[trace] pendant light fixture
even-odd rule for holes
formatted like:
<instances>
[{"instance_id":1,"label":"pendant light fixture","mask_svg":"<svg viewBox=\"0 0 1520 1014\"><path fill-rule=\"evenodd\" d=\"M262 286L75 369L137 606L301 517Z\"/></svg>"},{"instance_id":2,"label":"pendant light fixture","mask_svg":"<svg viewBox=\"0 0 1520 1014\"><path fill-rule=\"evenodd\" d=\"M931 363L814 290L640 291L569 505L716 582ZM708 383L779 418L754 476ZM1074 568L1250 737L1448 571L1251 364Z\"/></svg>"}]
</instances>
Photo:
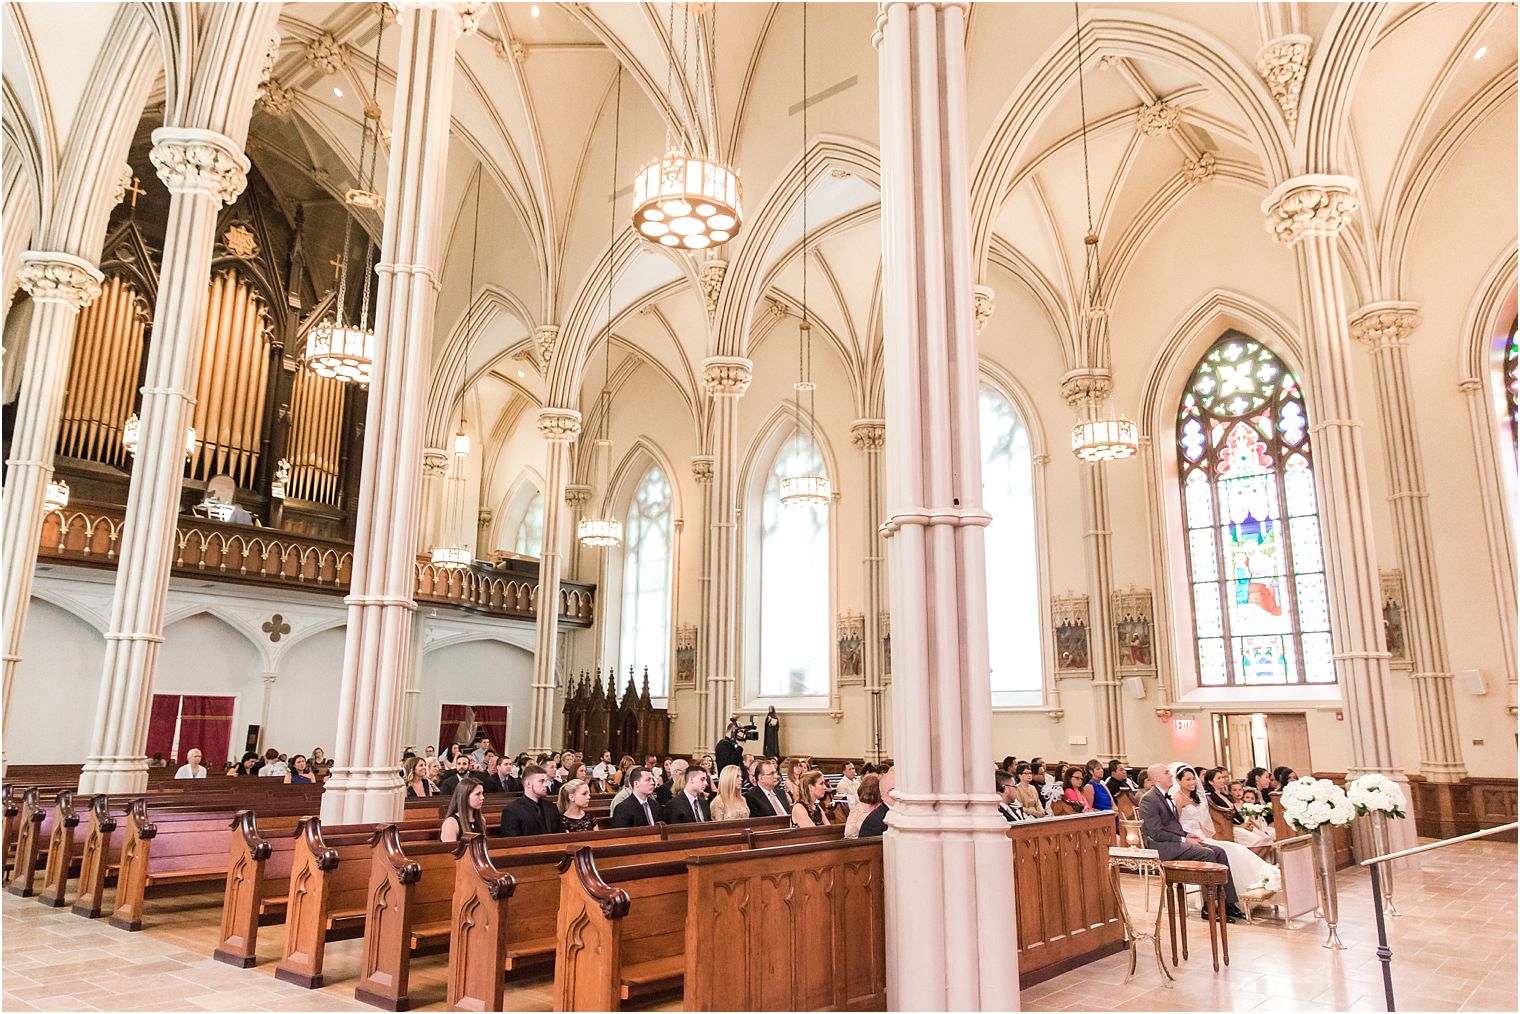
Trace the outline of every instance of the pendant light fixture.
<instances>
[{"instance_id":1,"label":"pendant light fixture","mask_svg":"<svg viewBox=\"0 0 1520 1014\"><path fill-rule=\"evenodd\" d=\"M1102 304L1101 267L1097 234L1093 220L1085 94L1083 79L1083 47L1079 4L1074 3L1076 18L1077 79L1081 117L1081 134L1087 221L1087 231L1084 237L1085 260L1083 290L1083 312L1080 322L1083 354L1091 361L1098 349L1097 333L1107 316L1107 308ZM1072 431L1071 442L1074 455L1085 462L1098 463L1129 458L1138 451L1138 432L1134 423L1122 415L1109 415L1107 394L1094 391L1082 395L1079 404L1079 419Z\"/></svg>"},{"instance_id":2,"label":"pendant light fixture","mask_svg":"<svg viewBox=\"0 0 1520 1014\"><path fill-rule=\"evenodd\" d=\"M607 299L607 313L604 338L604 384L599 396L600 404L599 435L596 442L596 453L610 460L609 419L612 393L610 385L610 353L612 345L614 268L617 225L616 201L612 203L609 215L608 276L606 285ZM623 536L623 524L608 514L584 516L577 524L576 537L582 544L591 547L611 548L621 544ZM620 146L621 92L622 70L619 66L615 91L614 137L612 184L615 191L617 184ZM604 506L608 499L604 493Z\"/></svg>"},{"instance_id":3,"label":"pendant light fixture","mask_svg":"<svg viewBox=\"0 0 1520 1014\"><path fill-rule=\"evenodd\" d=\"M134 411L123 424L121 439L123 449L130 455L135 457L138 448L141 424L138 416ZM187 462L193 457L199 442L196 430L192 426L187 428L185 450L185 458Z\"/></svg>"},{"instance_id":4,"label":"pendant light fixture","mask_svg":"<svg viewBox=\"0 0 1520 1014\"><path fill-rule=\"evenodd\" d=\"M454 438L454 461L448 480L443 513L444 523L444 541L430 550L430 559L434 567L445 570L461 570L469 568L474 560L469 543L466 516L465 462L470 452L470 441L465 431L466 420L461 416L459 429ZM482 180L485 169L482 165L477 171L470 267L468 281L466 319L466 339L463 370L463 385L469 384L475 330L470 319L475 290ZM462 404L467 391L461 390ZM456 538L448 539L451 532Z\"/></svg>"},{"instance_id":5,"label":"pendant light fixture","mask_svg":"<svg viewBox=\"0 0 1520 1014\"><path fill-rule=\"evenodd\" d=\"M799 375L794 387L795 440L800 441L803 430L802 397L805 392L808 399L807 431L811 446L816 450L816 386L811 377L811 330L808 307L808 248L810 236L808 225L808 201L810 161L807 104L807 40L808 6L805 1L802 5L802 108L801 113L803 151L802 180L802 239L801 244L802 294L801 317L799 328ZM832 496L831 481L818 469L804 468L800 474L783 476L779 484L779 499L783 506L796 509L808 509L828 506Z\"/></svg>"},{"instance_id":6,"label":"pendant light fixture","mask_svg":"<svg viewBox=\"0 0 1520 1014\"><path fill-rule=\"evenodd\" d=\"M677 138L673 123L667 120L665 155L643 165L634 179L633 222L638 234L654 244L694 252L728 241L739 231L742 219L742 185L737 172L723 160L691 153L685 138ZM673 53L667 68L666 98L673 96L672 77L675 64L674 45L674 9L681 7L683 24L680 63L684 86L687 81L691 21L695 19L700 34L702 13L712 8L711 4L670 2L667 35ZM715 55L711 65L717 66Z\"/></svg>"},{"instance_id":7,"label":"pendant light fixture","mask_svg":"<svg viewBox=\"0 0 1520 1014\"><path fill-rule=\"evenodd\" d=\"M70 487L64 479L53 478L46 483L43 502L44 514L62 510L67 507L70 499Z\"/></svg>"},{"instance_id":8,"label":"pendant light fixture","mask_svg":"<svg viewBox=\"0 0 1520 1014\"><path fill-rule=\"evenodd\" d=\"M345 322L348 264L354 217L352 212L345 212L343 245L338 258L337 298L334 313L311 328L307 335L303 358L306 367L318 375L364 386L369 384L374 363L376 335L368 323L374 247L366 238L362 297L357 325ZM344 203L354 209L378 210L384 201L374 188L381 129L378 84L381 50L386 18L382 8L376 42L371 96L363 113L356 185L346 190Z\"/></svg>"}]
</instances>

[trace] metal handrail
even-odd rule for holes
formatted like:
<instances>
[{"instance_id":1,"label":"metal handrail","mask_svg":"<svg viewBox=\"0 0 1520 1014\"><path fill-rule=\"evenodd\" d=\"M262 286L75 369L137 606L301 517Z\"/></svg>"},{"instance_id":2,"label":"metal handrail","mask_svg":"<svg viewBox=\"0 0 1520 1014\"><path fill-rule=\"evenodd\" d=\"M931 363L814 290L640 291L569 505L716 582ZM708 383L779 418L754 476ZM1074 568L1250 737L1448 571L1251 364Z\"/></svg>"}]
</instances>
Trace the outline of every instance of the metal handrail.
<instances>
[{"instance_id":1,"label":"metal handrail","mask_svg":"<svg viewBox=\"0 0 1520 1014\"><path fill-rule=\"evenodd\" d=\"M1361 861L1360 865L1370 870L1378 940L1377 954L1382 965L1386 1010L1390 1012L1396 1011L1391 968L1392 952L1388 942L1381 883L1380 868L1384 863L1445 847L1520 829L1520 823L1512 823L1448 839L1437 841Z\"/></svg>"}]
</instances>

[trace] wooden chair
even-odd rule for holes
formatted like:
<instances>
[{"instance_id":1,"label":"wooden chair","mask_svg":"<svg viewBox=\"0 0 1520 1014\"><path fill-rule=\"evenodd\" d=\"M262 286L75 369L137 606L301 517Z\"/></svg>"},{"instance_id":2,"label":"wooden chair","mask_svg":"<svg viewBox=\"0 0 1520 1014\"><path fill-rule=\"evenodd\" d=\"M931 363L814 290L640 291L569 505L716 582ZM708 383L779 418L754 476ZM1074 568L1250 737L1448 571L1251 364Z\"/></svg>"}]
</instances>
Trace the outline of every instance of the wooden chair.
<instances>
[{"instance_id":1,"label":"wooden chair","mask_svg":"<svg viewBox=\"0 0 1520 1014\"><path fill-rule=\"evenodd\" d=\"M1154 850L1135 847L1109 848L1109 883L1122 917L1126 936L1129 940L1129 961L1124 982L1128 983L1136 970L1139 948L1147 942L1151 944L1157 966L1162 973L1164 986L1171 988L1174 979L1163 958L1160 934L1161 920L1167 916L1169 895L1159 854ZM1142 885L1142 904L1137 908L1132 906L1124 888L1124 879L1120 874L1132 874L1139 877ZM1154 886L1156 903L1154 909L1150 905Z\"/></svg>"},{"instance_id":2,"label":"wooden chair","mask_svg":"<svg viewBox=\"0 0 1520 1014\"><path fill-rule=\"evenodd\" d=\"M1188 960L1186 888L1193 885L1202 889L1203 906L1208 919L1214 971L1219 971L1221 949L1225 966L1229 965L1226 906L1226 886L1229 880L1229 868L1226 864L1184 860L1162 862L1165 887L1173 892L1168 917L1172 946L1172 963L1178 965L1178 940L1180 936L1182 960Z\"/></svg>"}]
</instances>

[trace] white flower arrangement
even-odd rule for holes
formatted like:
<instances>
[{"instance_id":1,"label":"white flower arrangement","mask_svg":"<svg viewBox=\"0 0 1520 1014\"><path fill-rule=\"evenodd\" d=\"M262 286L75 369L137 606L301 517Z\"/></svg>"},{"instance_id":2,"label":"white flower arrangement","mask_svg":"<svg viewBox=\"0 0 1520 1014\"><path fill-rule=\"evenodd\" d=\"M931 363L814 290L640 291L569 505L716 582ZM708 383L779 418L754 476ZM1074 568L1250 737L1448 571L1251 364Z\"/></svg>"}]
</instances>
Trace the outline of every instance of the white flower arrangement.
<instances>
[{"instance_id":1,"label":"white flower arrangement","mask_svg":"<svg viewBox=\"0 0 1520 1014\"><path fill-rule=\"evenodd\" d=\"M1405 797L1398 784L1384 775L1373 772L1361 776L1347 784L1346 795L1360 817L1375 812L1382 812L1393 818L1401 819L1407 816Z\"/></svg>"},{"instance_id":2,"label":"white flower arrangement","mask_svg":"<svg viewBox=\"0 0 1520 1014\"><path fill-rule=\"evenodd\" d=\"M1262 879L1259 884L1253 886L1253 890L1258 888L1270 895L1281 891L1283 884L1280 869L1276 866L1269 865L1263 875Z\"/></svg>"},{"instance_id":3,"label":"white flower arrangement","mask_svg":"<svg viewBox=\"0 0 1520 1014\"><path fill-rule=\"evenodd\" d=\"M1357 810L1343 789L1328 780L1302 777L1284 786L1281 795L1285 817L1291 825L1302 831L1313 831L1322 825L1343 826L1350 824L1357 815Z\"/></svg>"},{"instance_id":4,"label":"white flower arrangement","mask_svg":"<svg viewBox=\"0 0 1520 1014\"><path fill-rule=\"evenodd\" d=\"M1261 803L1248 803L1241 803L1238 808L1240 813L1247 818L1260 819L1266 818L1271 813L1271 807Z\"/></svg>"}]
</instances>

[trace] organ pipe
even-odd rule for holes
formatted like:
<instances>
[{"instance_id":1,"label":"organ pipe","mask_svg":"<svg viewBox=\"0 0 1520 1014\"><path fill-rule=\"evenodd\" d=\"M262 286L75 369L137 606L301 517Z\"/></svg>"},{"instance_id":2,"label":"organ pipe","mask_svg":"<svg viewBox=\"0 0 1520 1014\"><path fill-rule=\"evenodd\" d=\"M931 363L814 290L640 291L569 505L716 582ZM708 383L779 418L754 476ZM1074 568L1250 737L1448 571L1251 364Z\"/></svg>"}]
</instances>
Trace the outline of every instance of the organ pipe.
<instances>
[{"instance_id":1,"label":"organ pipe","mask_svg":"<svg viewBox=\"0 0 1520 1014\"><path fill-rule=\"evenodd\" d=\"M287 456L292 465L288 497L334 506L338 505L340 490L340 462L345 394L345 383L335 378L323 377L306 370L299 370L293 381L291 426Z\"/></svg>"},{"instance_id":2,"label":"organ pipe","mask_svg":"<svg viewBox=\"0 0 1520 1014\"><path fill-rule=\"evenodd\" d=\"M271 341L268 311L250 286L229 269L213 276L207 306L207 315L192 421L200 441L192 460L191 475L204 480L225 472L242 488L251 488L255 480L263 423L262 406L266 392Z\"/></svg>"},{"instance_id":3,"label":"organ pipe","mask_svg":"<svg viewBox=\"0 0 1520 1014\"><path fill-rule=\"evenodd\" d=\"M100 297L82 310L76 322L59 443L59 454L128 468L128 457L121 443L121 428L133 407L149 312L147 304L132 282L117 274L107 277Z\"/></svg>"}]
</instances>

